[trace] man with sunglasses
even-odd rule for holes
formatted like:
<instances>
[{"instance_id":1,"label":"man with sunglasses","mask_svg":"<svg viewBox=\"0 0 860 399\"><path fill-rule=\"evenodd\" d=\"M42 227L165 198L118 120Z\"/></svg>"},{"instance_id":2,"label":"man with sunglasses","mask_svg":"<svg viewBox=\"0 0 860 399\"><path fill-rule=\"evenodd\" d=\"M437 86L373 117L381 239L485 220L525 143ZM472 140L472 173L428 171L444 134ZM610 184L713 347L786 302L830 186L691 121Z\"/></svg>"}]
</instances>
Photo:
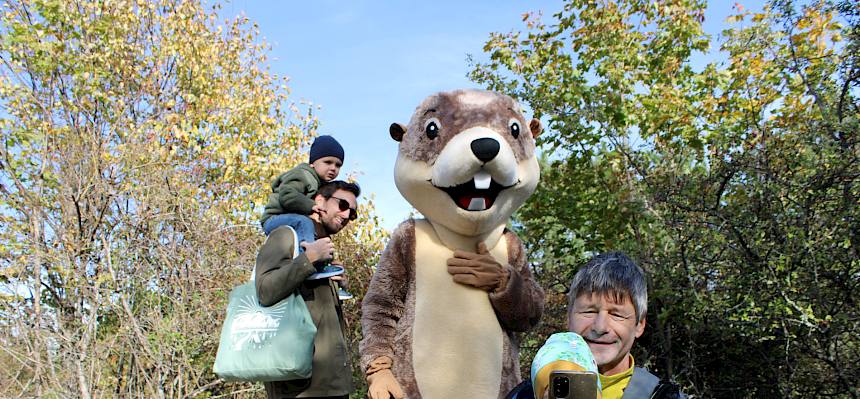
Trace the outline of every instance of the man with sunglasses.
<instances>
[{"instance_id":1,"label":"man with sunglasses","mask_svg":"<svg viewBox=\"0 0 860 399\"><path fill-rule=\"evenodd\" d=\"M264 383L268 398L347 398L353 389L351 368L345 336L345 326L336 281L343 276L308 280L309 276L317 272L314 263L332 261L334 246L329 237L339 232L357 217L357 198L361 192L357 184L340 181L334 181L322 184L313 199L321 211L310 216L315 228L315 241L301 244L305 250L296 257L291 259L297 240L295 232L287 226L278 227L272 231L258 253L256 271L256 289L260 303L264 306L271 306L295 292L300 292L317 327L317 333L314 339L314 348L312 376L308 379Z\"/></svg>"}]
</instances>

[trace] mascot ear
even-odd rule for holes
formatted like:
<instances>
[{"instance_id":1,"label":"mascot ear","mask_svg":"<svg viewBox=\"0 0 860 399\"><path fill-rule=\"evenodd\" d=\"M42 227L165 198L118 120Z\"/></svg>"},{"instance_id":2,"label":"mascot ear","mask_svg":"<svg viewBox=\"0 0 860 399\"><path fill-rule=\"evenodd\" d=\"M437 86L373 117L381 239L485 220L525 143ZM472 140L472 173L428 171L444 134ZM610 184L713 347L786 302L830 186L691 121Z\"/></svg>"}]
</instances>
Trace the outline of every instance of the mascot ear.
<instances>
[{"instance_id":1,"label":"mascot ear","mask_svg":"<svg viewBox=\"0 0 860 399\"><path fill-rule=\"evenodd\" d=\"M389 128L390 135L395 141L400 142L403 136L406 132L406 127L399 123L392 123Z\"/></svg>"},{"instance_id":2,"label":"mascot ear","mask_svg":"<svg viewBox=\"0 0 860 399\"><path fill-rule=\"evenodd\" d=\"M532 133L533 138L537 138L537 137L542 131L542 125L541 123L538 119L534 118L529 122L529 127Z\"/></svg>"}]
</instances>

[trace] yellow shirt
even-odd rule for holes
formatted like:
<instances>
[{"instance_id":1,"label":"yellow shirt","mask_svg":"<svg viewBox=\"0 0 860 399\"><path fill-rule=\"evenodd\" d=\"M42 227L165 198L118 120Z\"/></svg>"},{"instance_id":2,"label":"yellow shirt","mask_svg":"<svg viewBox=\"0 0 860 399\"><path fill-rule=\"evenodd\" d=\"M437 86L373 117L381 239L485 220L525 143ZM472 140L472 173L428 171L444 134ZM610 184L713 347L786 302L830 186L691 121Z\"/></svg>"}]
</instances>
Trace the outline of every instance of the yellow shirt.
<instances>
[{"instance_id":1,"label":"yellow shirt","mask_svg":"<svg viewBox=\"0 0 860 399\"><path fill-rule=\"evenodd\" d=\"M599 378L602 386L602 399L619 399L622 397L624 389L627 387L632 377L634 369L634 360L631 354L630 357L630 368L621 373L609 376L599 374Z\"/></svg>"}]
</instances>

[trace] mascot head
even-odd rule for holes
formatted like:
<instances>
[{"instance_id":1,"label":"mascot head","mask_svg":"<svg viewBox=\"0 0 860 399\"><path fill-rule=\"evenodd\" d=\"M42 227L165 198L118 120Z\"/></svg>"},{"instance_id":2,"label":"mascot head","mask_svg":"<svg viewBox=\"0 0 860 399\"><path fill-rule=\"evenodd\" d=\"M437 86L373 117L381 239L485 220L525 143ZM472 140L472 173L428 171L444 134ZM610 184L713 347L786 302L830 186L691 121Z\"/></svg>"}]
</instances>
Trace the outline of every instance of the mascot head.
<instances>
[{"instance_id":1,"label":"mascot head","mask_svg":"<svg viewBox=\"0 0 860 399\"><path fill-rule=\"evenodd\" d=\"M512 214L533 192L539 180L539 168L535 155L535 137L541 132L541 124L537 119L525 120L518 104L510 97L493 92L478 90L457 90L438 93L426 98L417 108L407 127L394 122L390 127L391 138L399 142L399 152L395 168L395 183L402 195L431 222L440 224L457 233L467 236L479 235L505 224Z\"/></svg>"}]
</instances>

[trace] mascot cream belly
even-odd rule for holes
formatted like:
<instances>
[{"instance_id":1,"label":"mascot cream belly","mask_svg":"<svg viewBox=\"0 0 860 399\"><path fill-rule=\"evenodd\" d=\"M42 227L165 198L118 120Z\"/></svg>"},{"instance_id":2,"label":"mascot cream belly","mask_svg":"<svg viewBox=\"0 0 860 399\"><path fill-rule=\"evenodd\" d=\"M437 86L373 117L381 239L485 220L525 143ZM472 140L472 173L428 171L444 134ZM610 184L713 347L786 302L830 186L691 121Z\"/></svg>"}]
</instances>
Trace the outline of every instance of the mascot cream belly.
<instances>
[{"instance_id":1,"label":"mascot cream belly","mask_svg":"<svg viewBox=\"0 0 860 399\"><path fill-rule=\"evenodd\" d=\"M521 240L504 226L512 214L531 195L540 179L534 140L541 128L538 120L525 121L514 99L490 91L460 90L431 95L417 108L407 127L392 123L389 134L400 143L394 178L399 191L426 219L404 221L393 233L362 302L361 364L367 376L371 399L388 399L389 395L397 397L436 399L465 398L501 398L520 382L516 333L530 329L540 320L544 296L529 270Z\"/></svg>"}]
</instances>

